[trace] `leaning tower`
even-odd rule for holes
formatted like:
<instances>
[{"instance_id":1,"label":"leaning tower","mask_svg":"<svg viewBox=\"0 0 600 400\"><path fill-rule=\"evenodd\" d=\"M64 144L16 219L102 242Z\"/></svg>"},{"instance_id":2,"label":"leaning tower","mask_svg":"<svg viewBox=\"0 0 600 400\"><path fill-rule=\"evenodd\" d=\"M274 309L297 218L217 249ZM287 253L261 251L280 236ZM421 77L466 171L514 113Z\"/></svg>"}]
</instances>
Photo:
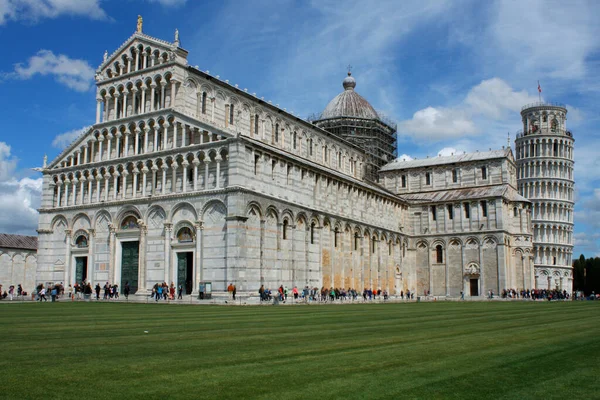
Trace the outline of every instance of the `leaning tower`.
<instances>
[{"instance_id":1,"label":"leaning tower","mask_svg":"<svg viewBox=\"0 0 600 400\"><path fill-rule=\"evenodd\" d=\"M573 286L572 272L574 187L573 166L573 156L574 140L572 134L566 127L567 108L563 105L546 103L535 103L523 107L521 113L523 124L523 131L518 133L515 142L519 192L532 202L532 217L535 275L535 289L555 289L571 291Z\"/></svg>"}]
</instances>

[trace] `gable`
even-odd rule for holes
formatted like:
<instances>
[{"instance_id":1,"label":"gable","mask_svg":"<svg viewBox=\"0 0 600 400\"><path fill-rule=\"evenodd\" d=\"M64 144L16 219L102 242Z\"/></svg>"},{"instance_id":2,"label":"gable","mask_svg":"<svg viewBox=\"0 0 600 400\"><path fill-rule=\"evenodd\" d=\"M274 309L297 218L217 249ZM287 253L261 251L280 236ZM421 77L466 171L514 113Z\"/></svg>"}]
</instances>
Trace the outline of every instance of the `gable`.
<instances>
[{"instance_id":1,"label":"gable","mask_svg":"<svg viewBox=\"0 0 600 400\"><path fill-rule=\"evenodd\" d=\"M98 68L96 75L96 80L101 81L112 78L127 72L138 71L144 68L150 67L160 60L160 64L170 61L179 61L186 65L187 51L180 49L176 43L172 43L148 36L140 32L136 32L109 56L107 52L102 63Z\"/></svg>"},{"instance_id":2,"label":"gable","mask_svg":"<svg viewBox=\"0 0 600 400\"><path fill-rule=\"evenodd\" d=\"M92 136L93 135L93 131L92 127L87 127L81 130L81 134L49 164L48 167L50 169L56 168L60 168L65 161L68 167L70 158L76 158L77 156L76 152L79 151L80 147L87 143ZM82 153L80 157L85 156Z\"/></svg>"}]
</instances>

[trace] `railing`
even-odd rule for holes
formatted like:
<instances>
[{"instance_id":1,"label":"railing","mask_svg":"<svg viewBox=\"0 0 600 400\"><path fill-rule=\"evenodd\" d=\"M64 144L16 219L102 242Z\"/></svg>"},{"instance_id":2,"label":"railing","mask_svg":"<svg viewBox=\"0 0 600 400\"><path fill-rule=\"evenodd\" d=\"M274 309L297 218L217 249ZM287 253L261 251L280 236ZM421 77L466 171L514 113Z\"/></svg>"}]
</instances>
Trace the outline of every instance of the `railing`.
<instances>
[{"instance_id":1,"label":"railing","mask_svg":"<svg viewBox=\"0 0 600 400\"><path fill-rule=\"evenodd\" d=\"M538 107L558 107L565 108L566 110L566 105L562 103L548 102L534 102L536 103L531 103L526 105L522 107L521 111L522 111L529 108Z\"/></svg>"},{"instance_id":2,"label":"railing","mask_svg":"<svg viewBox=\"0 0 600 400\"><path fill-rule=\"evenodd\" d=\"M569 137L573 137L573 134L571 130L568 130L558 129L554 132L546 129L543 130L539 129L537 131L533 132L524 132L521 130L517 131L516 136L517 139L525 136L536 135L561 135L561 134L565 135Z\"/></svg>"}]
</instances>

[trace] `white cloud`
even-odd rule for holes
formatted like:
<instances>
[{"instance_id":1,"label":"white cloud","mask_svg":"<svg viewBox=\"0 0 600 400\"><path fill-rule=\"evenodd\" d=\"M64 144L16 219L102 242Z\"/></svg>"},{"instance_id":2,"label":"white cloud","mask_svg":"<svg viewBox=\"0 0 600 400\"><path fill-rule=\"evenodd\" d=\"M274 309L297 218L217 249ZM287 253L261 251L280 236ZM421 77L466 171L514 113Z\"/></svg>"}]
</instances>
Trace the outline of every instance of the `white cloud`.
<instances>
[{"instance_id":1,"label":"white cloud","mask_svg":"<svg viewBox=\"0 0 600 400\"><path fill-rule=\"evenodd\" d=\"M35 22L47 18L56 18L63 15L78 16L84 16L92 19L99 20L107 18L107 14L100 6L100 0L0 0L0 26L10 20L16 21L23 20Z\"/></svg>"},{"instance_id":2,"label":"white cloud","mask_svg":"<svg viewBox=\"0 0 600 400\"><path fill-rule=\"evenodd\" d=\"M34 234L37 227L38 219L37 209L40 204L42 184L42 178L37 179L25 178L18 179L15 175L17 160L11 154L11 148L5 142L0 142L0 205L0 232L20 234Z\"/></svg>"},{"instance_id":3,"label":"white cloud","mask_svg":"<svg viewBox=\"0 0 600 400\"><path fill-rule=\"evenodd\" d=\"M585 120L585 115L584 111L579 108L575 107L571 105L567 104L566 107L568 111L568 113L567 117L569 122L568 121L568 126L576 126L578 125Z\"/></svg>"},{"instance_id":4,"label":"white cloud","mask_svg":"<svg viewBox=\"0 0 600 400\"><path fill-rule=\"evenodd\" d=\"M52 142L52 146L62 150L68 146L84 132L88 128L77 129L73 130L57 135Z\"/></svg>"},{"instance_id":5,"label":"white cloud","mask_svg":"<svg viewBox=\"0 0 600 400\"><path fill-rule=\"evenodd\" d=\"M483 81L469 91L465 100L465 104L471 108L472 115L480 115L497 120L506 118L506 111L519 112L524 105L538 101L537 97L529 95L526 91L517 92L509 85L501 79L494 77Z\"/></svg>"},{"instance_id":6,"label":"white cloud","mask_svg":"<svg viewBox=\"0 0 600 400\"><path fill-rule=\"evenodd\" d=\"M403 154L397 158L396 161L412 161L413 159L414 158L406 154Z\"/></svg>"},{"instance_id":7,"label":"white cloud","mask_svg":"<svg viewBox=\"0 0 600 400\"><path fill-rule=\"evenodd\" d=\"M460 153L462 153L464 152L456 149L457 148L451 147L444 147L439 151L437 155L440 156L444 157L447 156L456 155Z\"/></svg>"},{"instance_id":8,"label":"white cloud","mask_svg":"<svg viewBox=\"0 0 600 400\"><path fill-rule=\"evenodd\" d=\"M184 5L187 1L188 0L146 0L152 3L158 3L164 6L180 6Z\"/></svg>"},{"instance_id":9,"label":"white cloud","mask_svg":"<svg viewBox=\"0 0 600 400\"><path fill-rule=\"evenodd\" d=\"M74 90L82 92L87 91L91 88L94 76L94 70L86 60L72 59L65 55L60 54L56 56L51 50L40 50L37 54L29 58L28 62L25 66L21 63L15 65L14 72L3 75L8 78L29 79L36 75L50 75L54 76L56 80Z\"/></svg>"},{"instance_id":10,"label":"white cloud","mask_svg":"<svg viewBox=\"0 0 600 400\"><path fill-rule=\"evenodd\" d=\"M13 174L16 168L17 163L17 159L11 156L11 147L4 142L0 142L0 181L4 181L9 179L13 177Z\"/></svg>"},{"instance_id":11,"label":"white cloud","mask_svg":"<svg viewBox=\"0 0 600 400\"><path fill-rule=\"evenodd\" d=\"M537 97L529 95L526 91L516 91L500 78L495 77L482 82L470 89L463 101L452 107L428 107L415 112L412 119L400 122L397 129L402 134L407 134L417 140L425 139L434 140L451 139L474 135L490 129L490 121L498 121L511 120L510 113L518 113L522 106L536 101ZM479 119L485 126L485 130L475 121ZM519 119L515 119L518 124Z\"/></svg>"},{"instance_id":12,"label":"white cloud","mask_svg":"<svg viewBox=\"0 0 600 400\"><path fill-rule=\"evenodd\" d=\"M398 126L398 131L402 134L409 134L418 140L424 139L437 140L455 138L479 132L474 123L465 112L457 108L440 108L428 107L414 113L412 119L401 122Z\"/></svg>"}]
</instances>

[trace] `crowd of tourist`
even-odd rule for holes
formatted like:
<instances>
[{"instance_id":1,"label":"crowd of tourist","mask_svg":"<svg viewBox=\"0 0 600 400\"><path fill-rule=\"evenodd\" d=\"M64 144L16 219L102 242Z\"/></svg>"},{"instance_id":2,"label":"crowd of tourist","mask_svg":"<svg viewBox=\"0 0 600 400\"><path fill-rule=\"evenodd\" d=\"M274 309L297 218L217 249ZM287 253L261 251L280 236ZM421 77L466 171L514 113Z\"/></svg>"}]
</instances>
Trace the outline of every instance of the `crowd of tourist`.
<instances>
[{"instance_id":1,"label":"crowd of tourist","mask_svg":"<svg viewBox=\"0 0 600 400\"><path fill-rule=\"evenodd\" d=\"M342 288L334 288L316 287L310 288L307 286L300 290L296 286L290 291L287 286L280 285L278 289L272 290L261 285L258 292L260 297L261 302L269 301L273 300L278 301L285 302L291 299L302 302L318 302L323 303L339 301L340 302L353 302L358 301L361 296L363 302L381 300L387 301L390 295L385 291L365 288L362 293L352 288L348 289ZM406 299L414 298L414 294L407 292ZM405 298L404 292L401 292L401 299Z\"/></svg>"},{"instance_id":2,"label":"crowd of tourist","mask_svg":"<svg viewBox=\"0 0 600 400\"><path fill-rule=\"evenodd\" d=\"M16 288L14 285L10 285L7 290L3 290L3 287L0 283L0 300L8 299L9 300L18 299L16 300L22 299L26 296L28 296L28 292L24 291L21 284L18 284Z\"/></svg>"},{"instance_id":3,"label":"crowd of tourist","mask_svg":"<svg viewBox=\"0 0 600 400\"><path fill-rule=\"evenodd\" d=\"M165 281L161 284L157 283L153 286L151 294L151 298L157 302L160 300L175 300L175 294L177 290L177 299L182 299L183 293L183 286L179 285L176 290L173 281L169 286Z\"/></svg>"},{"instance_id":4,"label":"crowd of tourist","mask_svg":"<svg viewBox=\"0 0 600 400\"><path fill-rule=\"evenodd\" d=\"M365 288L361 293L355 289L315 287L305 286L302 290L295 286L290 291L287 286L281 285L276 289L272 290L262 285L258 291L261 302L272 301L277 301L285 302L291 299L295 302L317 302L321 303L342 302L353 302L360 301L364 302L386 300L390 297L386 291ZM32 300L40 301L48 301L48 295L53 302L65 297L71 300L90 300L94 298L98 300L118 300L120 295L119 285L107 282L102 286L98 282L94 287L88 282L84 281L65 288L62 282L45 288L43 284L38 285L31 296ZM517 290L512 288L502 290L499 296L490 289L485 296L489 299L498 297L502 299L553 300L589 300L600 299L600 295L593 293L587 297L581 292L576 292L572 295L565 290L551 289L537 289ZM182 299L184 286L164 283L155 283L149 296L156 301ZM0 300L25 300L29 295L19 283L17 286L11 285L6 290L0 284ZM414 299L414 291L400 291L400 299L405 300ZM235 300L237 289L232 282L227 288L229 298ZM131 289L128 281L123 288L123 296L128 299ZM465 299L464 293L461 291L461 300Z\"/></svg>"},{"instance_id":5,"label":"crowd of tourist","mask_svg":"<svg viewBox=\"0 0 600 400\"><path fill-rule=\"evenodd\" d=\"M543 300L569 300L572 296L565 290L551 289L553 290L539 289L531 289L523 290L525 289L519 291L514 289L503 289L500 294L501 299L520 299ZM489 297L493 298L493 291Z\"/></svg>"}]
</instances>

